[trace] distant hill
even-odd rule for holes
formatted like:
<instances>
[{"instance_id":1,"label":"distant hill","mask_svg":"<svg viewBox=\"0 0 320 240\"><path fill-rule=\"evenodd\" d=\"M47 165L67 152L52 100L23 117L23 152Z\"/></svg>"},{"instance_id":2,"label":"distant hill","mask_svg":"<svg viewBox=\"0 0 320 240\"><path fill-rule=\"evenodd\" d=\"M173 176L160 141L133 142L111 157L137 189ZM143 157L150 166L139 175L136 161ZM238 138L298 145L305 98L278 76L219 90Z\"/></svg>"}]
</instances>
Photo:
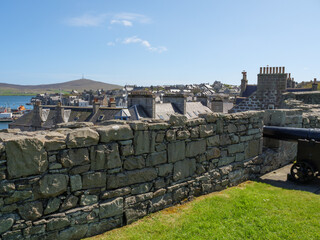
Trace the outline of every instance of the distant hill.
<instances>
[{"instance_id":1,"label":"distant hill","mask_svg":"<svg viewBox=\"0 0 320 240\"><path fill-rule=\"evenodd\" d=\"M0 95L33 95L39 93L45 93L43 92L52 93L59 92L59 88L63 93L73 90L81 91L88 90L92 89L93 90L102 89L106 90L119 89L123 87L119 85L105 83L103 82L95 81L88 79L80 79L78 80L68 81L66 82L53 84L31 85L19 85L3 83L0 83Z\"/></svg>"}]
</instances>

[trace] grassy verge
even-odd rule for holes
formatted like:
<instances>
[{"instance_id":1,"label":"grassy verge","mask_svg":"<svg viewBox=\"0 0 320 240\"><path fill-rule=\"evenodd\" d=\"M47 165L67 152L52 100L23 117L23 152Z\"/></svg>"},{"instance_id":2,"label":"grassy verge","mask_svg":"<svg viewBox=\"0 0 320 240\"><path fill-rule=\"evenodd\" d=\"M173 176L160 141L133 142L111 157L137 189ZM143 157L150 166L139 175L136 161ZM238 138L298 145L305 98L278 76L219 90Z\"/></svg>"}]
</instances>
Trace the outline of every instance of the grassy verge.
<instances>
[{"instance_id":1,"label":"grassy verge","mask_svg":"<svg viewBox=\"0 0 320 240\"><path fill-rule=\"evenodd\" d=\"M184 205L170 208L148 216L128 226L110 231L104 234L90 238L91 240L104 239L197 239L320 239L320 196L312 193L278 188L266 184L253 182L248 182L239 186L205 196L200 197Z\"/></svg>"}]
</instances>

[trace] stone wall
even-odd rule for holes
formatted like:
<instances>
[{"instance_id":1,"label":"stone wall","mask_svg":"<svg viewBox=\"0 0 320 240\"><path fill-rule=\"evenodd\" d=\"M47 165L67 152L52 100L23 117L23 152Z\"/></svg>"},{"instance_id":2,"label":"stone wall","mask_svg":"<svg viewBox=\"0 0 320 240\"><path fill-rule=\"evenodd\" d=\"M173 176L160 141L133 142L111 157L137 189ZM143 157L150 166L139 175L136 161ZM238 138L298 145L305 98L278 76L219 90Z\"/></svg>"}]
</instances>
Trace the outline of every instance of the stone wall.
<instances>
[{"instance_id":1,"label":"stone wall","mask_svg":"<svg viewBox=\"0 0 320 240\"><path fill-rule=\"evenodd\" d=\"M8 129L7 133L0 133L0 235L2 239L77 239L95 235L132 222L148 214L189 199L195 196L217 191L255 177L272 170L288 162L288 156L276 150L267 150L262 153L262 140L263 112L246 112L234 114L208 114L189 121L183 116L171 116L170 122L135 122L114 124L107 126L94 126L77 128L69 123L54 131L22 132Z\"/></svg>"}]
</instances>

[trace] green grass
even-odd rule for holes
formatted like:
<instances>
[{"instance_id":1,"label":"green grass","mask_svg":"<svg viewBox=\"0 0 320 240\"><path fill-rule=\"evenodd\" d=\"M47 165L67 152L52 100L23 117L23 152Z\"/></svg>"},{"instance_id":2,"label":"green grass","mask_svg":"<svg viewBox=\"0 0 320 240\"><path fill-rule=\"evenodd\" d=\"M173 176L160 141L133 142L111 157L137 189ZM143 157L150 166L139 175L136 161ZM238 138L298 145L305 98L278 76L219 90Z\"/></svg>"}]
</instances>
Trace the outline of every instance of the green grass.
<instances>
[{"instance_id":1,"label":"green grass","mask_svg":"<svg viewBox=\"0 0 320 240\"><path fill-rule=\"evenodd\" d=\"M252 239L320 239L320 196L312 193L300 191L282 189L266 184L254 182L247 182L239 186L228 189L221 192L200 197L186 204L166 209L160 212L152 214L130 225L110 231L104 234L90 238L95 240L100 239L141 239L145 240L150 239Z\"/></svg>"}]
</instances>

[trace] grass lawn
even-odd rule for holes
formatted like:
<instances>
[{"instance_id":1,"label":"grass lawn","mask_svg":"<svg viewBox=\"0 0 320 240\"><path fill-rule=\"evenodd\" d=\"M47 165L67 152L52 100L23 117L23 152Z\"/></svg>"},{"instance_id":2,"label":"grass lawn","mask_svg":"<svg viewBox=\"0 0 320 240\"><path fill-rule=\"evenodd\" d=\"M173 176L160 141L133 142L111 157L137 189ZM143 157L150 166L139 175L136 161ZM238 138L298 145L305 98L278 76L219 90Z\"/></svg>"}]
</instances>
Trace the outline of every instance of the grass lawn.
<instances>
[{"instance_id":1,"label":"grass lawn","mask_svg":"<svg viewBox=\"0 0 320 240\"><path fill-rule=\"evenodd\" d=\"M110 231L104 234L90 238L91 240L104 239L171 239L320 239L320 195L313 194L308 192L282 189L267 184L254 182L247 182L238 186L216 193L211 194L197 198L191 202L180 206L172 207L150 215L130 225Z\"/></svg>"}]
</instances>

